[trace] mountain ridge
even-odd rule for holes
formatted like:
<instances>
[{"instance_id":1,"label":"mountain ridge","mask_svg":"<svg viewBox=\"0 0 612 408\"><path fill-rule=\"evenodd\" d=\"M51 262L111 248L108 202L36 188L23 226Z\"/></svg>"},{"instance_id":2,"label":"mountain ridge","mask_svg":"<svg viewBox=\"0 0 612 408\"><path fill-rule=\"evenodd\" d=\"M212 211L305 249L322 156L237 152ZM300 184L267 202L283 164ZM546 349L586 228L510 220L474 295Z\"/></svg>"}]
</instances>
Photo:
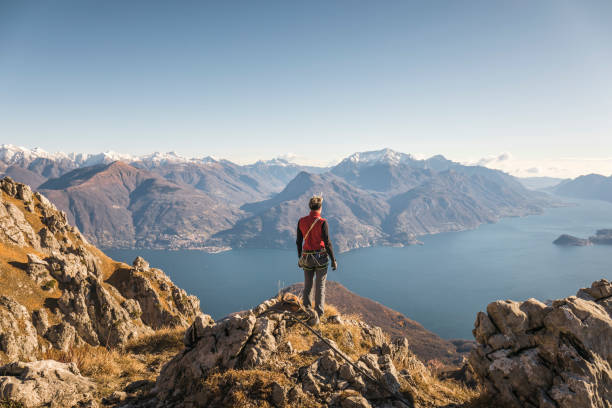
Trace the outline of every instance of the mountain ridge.
<instances>
[{"instance_id":1,"label":"mountain ridge","mask_svg":"<svg viewBox=\"0 0 612 408\"><path fill-rule=\"evenodd\" d=\"M280 159L240 166L225 160L205 159L180 162L177 154L155 155L141 161L100 163L87 167L71 168L64 163L67 155L58 156L59 163L48 162L43 166L40 160L50 161L49 154L35 153L12 154L6 168L36 181L37 173L29 168L36 164L35 171L54 175L65 170L61 175L45 181L38 187L69 215L90 239L104 247L133 248L196 248L212 250L247 247L256 248L291 248L296 222L303 215L309 195L321 193L325 195L324 214L330 221L332 238L340 251L379 245L401 246L415 244L419 235L467 229L508 216L520 216L540 213L544 207L556 204L542 193L527 190L513 177L499 171L477 166L466 166L450 161L439 155L423 160L389 149L377 151L355 153L331 168L308 168ZM162 213L176 214L171 223L160 217ZM117 167L115 176L101 177L112 170L109 165ZM121 156L110 154L96 160ZM18 171L15 163L21 163L23 171ZM119 188L126 181L130 186ZM105 187L96 189L96 182Z\"/></svg>"}]
</instances>

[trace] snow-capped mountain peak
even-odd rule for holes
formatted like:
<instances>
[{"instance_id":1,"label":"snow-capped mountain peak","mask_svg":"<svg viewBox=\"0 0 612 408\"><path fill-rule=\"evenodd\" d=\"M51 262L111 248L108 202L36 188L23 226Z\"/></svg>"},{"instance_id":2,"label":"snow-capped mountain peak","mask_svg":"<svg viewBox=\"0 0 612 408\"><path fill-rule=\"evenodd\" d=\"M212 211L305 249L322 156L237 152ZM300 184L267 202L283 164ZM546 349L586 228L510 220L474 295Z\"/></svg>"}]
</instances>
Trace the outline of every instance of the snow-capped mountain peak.
<instances>
[{"instance_id":1,"label":"snow-capped mountain peak","mask_svg":"<svg viewBox=\"0 0 612 408\"><path fill-rule=\"evenodd\" d=\"M28 163L38 158L44 158L53 160L64 159L71 159L68 155L62 152L52 153L47 152L41 148L37 147L30 149L23 147L10 144L2 144L0 147L0 160L1 160L8 164L14 164L28 162Z\"/></svg>"},{"instance_id":2,"label":"snow-capped mountain peak","mask_svg":"<svg viewBox=\"0 0 612 408\"><path fill-rule=\"evenodd\" d=\"M357 164L363 164L368 165L376 163L384 163L394 165L415 160L413 156L405 153L398 152L388 148L376 151L358 152L353 154L342 161Z\"/></svg>"}]
</instances>

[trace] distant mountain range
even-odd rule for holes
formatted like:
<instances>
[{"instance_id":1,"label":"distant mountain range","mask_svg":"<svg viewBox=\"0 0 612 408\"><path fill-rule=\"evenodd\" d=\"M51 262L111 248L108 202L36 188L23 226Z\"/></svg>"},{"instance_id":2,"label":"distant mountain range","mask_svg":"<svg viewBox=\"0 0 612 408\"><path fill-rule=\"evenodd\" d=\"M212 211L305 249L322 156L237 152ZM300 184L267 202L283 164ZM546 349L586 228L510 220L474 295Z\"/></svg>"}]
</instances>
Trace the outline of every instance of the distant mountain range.
<instances>
[{"instance_id":1,"label":"distant mountain range","mask_svg":"<svg viewBox=\"0 0 612 408\"><path fill-rule=\"evenodd\" d=\"M416 236L472 228L482 223L497 221L501 217L541 213L543 207L554 203L547 195L526 189L513 177L499 171L477 166L464 166L437 156L427 160L416 160L410 156L387 150L354 154L326 172L318 175L301 172L279 193L270 199L241 206L248 215L230 229L215 234L212 239L232 247L291 247L295 239L296 220L304 213L307 200L313 193L322 193L324 198L324 216L328 217L334 243L342 250L378 245L404 245L416 243Z\"/></svg>"},{"instance_id":2,"label":"distant mountain range","mask_svg":"<svg viewBox=\"0 0 612 408\"><path fill-rule=\"evenodd\" d=\"M322 193L324 197L324 215L329 219L332 238L339 250L379 245L406 245L416 243L419 235L473 228L482 223L493 222L502 217L540 213L544 207L556 204L547 194L528 190L513 177L500 171L478 166L465 166L438 155L424 161L389 149L353 154L331 168L305 167L279 159L243 165L213 158L187 159L172 153L137 157L111 153L94 155L56 154L4 145L0 149L0 172L22 182L30 183L46 195L96 244L106 247L173 248L289 248L293 246L297 219L307 212L307 200L312 194Z\"/></svg>"},{"instance_id":3,"label":"distant mountain range","mask_svg":"<svg viewBox=\"0 0 612 408\"><path fill-rule=\"evenodd\" d=\"M550 189L555 187L567 179L556 178L550 177L522 177L517 179L527 188L533 190L541 190Z\"/></svg>"},{"instance_id":4,"label":"distant mountain range","mask_svg":"<svg viewBox=\"0 0 612 408\"><path fill-rule=\"evenodd\" d=\"M612 202L612 176L608 177L597 174L588 174L590 175L580 176L575 179L565 181L557 186L552 191L556 194L571 197L585 199L594 199Z\"/></svg>"}]
</instances>

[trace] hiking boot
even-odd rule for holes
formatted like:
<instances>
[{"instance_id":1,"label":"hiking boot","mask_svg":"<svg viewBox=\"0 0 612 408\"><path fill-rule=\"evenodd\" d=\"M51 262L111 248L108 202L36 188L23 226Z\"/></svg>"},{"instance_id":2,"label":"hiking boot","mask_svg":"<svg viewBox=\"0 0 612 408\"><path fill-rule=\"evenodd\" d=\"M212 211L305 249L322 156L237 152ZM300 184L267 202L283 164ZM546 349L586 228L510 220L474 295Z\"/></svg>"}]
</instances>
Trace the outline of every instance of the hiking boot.
<instances>
[{"instance_id":1,"label":"hiking boot","mask_svg":"<svg viewBox=\"0 0 612 408\"><path fill-rule=\"evenodd\" d=\"M317 313L314 313L308 321L306 322L309 326L313 327L319 325L320 321Z\"/></svg>"}]
</instances>

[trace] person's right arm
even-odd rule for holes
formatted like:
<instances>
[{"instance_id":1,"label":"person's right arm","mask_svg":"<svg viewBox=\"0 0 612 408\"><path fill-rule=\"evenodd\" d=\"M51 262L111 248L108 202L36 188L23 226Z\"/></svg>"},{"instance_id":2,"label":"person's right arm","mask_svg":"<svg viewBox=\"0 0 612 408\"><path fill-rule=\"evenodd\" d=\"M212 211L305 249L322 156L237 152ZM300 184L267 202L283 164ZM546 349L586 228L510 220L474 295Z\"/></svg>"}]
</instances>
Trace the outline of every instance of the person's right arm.
<instances>
[{"instance_id":1,"label":"person's right arm","mask_svg":"<svg viewBox=\"0 0 612 408\"><path fill-rule=\"evenodd\" d=\"M298 221L296 236L296 244L297 246L298 258L300 258L302 254L302 250L303 236L301 230L299 226L299 222Z\"/></svg>"}]
</instances>

